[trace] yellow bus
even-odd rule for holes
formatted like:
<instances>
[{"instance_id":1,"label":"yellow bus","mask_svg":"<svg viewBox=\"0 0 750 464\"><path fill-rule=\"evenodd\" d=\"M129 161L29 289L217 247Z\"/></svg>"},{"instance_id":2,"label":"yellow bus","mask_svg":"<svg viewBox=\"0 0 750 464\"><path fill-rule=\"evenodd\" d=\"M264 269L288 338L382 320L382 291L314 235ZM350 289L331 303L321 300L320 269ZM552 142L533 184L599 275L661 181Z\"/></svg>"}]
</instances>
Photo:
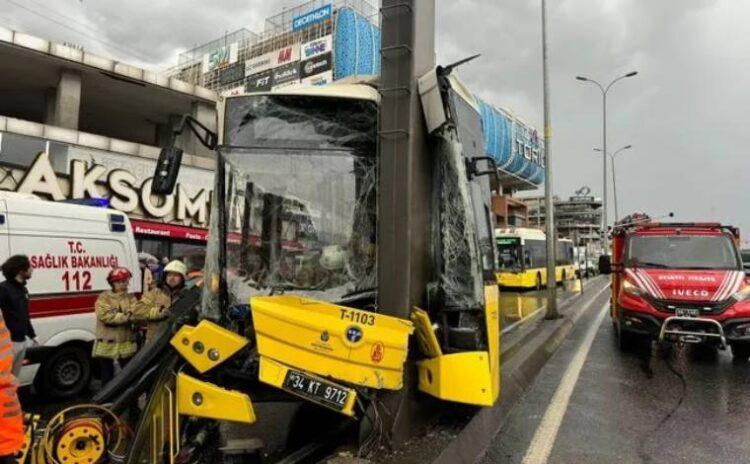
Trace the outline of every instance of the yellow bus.
<instances>
[{"instance_id":1,"label":"yellow bus","mask_svg":"<svg viewBox=\"0 0 750 464\"><path fill-rule=\"evenodd\" d=\"M495 241L497 250L498 262L496 273L496 279L499 286L509 288L540 289L547 285L546 258L546 234L541 230L529 228L500 228L495 230ZM575 278L575 265L573 240L565 239L558 239L556 246L556 283Z\"/></svg>"}]
</instances>

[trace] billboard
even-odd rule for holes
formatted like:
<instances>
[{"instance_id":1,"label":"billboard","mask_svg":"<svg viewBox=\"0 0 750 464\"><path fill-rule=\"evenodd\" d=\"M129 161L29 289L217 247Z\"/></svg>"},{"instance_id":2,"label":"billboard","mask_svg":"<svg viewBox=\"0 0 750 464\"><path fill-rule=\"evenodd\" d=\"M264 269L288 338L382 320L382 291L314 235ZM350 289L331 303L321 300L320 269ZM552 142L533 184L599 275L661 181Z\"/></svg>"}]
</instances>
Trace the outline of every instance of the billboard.
<instances>
[{"instance_id":1,"label":"billboard","mask_svg":"<svg viewBox=\"0 0 750 464\"><path fill-rule=\"evenodd\" d=\"M292 81L299 81L300 77L300 65L299 61L297 61L292 63L278 67L273 70L273 74L272 83L274 87L280 84L283 84Z\"/></svg>"},{"instance_id":2,"label":"billboard","mask_svg":"<svg viewBox=\"0 0 750 464\"><path fill-rule=\"evenodd\" d=\"M302 79L331 70L332 68L332 55L329 51L329 53L322 54L301 62L300 67L300 76Z\"/></svg>"},{"instance_id":3,"label":"billboard","mask_svg":"<svg viewBox=\"0 0 750 464\"><path fill-rule=\"evenodd\" d=\"M258 73L268 70L274 67L276 62L276 56L275 52L271 52L254 58L251 58L245 61L245 76L249 76Z\"/></svg>"},{"instance_id":4,"label":"billboard","mask_svg":"<svg viewBox=\"0 0 750 464\"><path fill-rule=\"evenodd\" d=\"M292 31L296 32L310 26L331 18L332 14L332 5L328 4L304 14L293 18L292 23Z\"/></svg>"},{"instance_id":5,"label":"billboard","mask_svg":"<svg viewBox=\"0 0 750 464\"><path fill-rule=\"evenodd\" d=\"M300 84L300 83L299 79L296 80L288 81L284 83L278 84L274 83L273 87L272 88L273 91L289 87L295 86Z\"/></svg>"},{"instance_id":6,"label":"billboard","mask_svg":"<svg viewBox=\"0 0 750 464\"><path fill-rule=\"evenodd\" d=\"M272 86L273 73L270 69L262 72L254 74L246 78L245 87L246 92L256 92L269 91Z\"/></svg>"},{"instance_id":7,"label":"billboard","mask_svg":"<svg viewBox=\"0 0 750 464\"><path fill-rule=\"evenodd\" d=\"M204 54L202 65L202 72L207 73L215 69L224 67L237 62L238 60L239 43L236 42L219 48L211 52Z\"/></svg>"},{"instance_id":8,"label":"billboard","mask_svg":"<svg viewBox=\"0 0 750 464\"><path fill-rule=\"evenodd\" d=\"M300 59L305 60L332 51L332 35L328 35L318 39L307 42L301 45Z\"/></svg>"},{"instance_id":9,"label":"billboard","mask_svg":"<svg viewBox=\"0 0 750 464\"><path fill-rule=\"evenodd\" d=\"M296 61L300 60L300 45L301 44L298 43L285 47L270 53L274 57L272 63L272 67L276 67Z\"/></svg>"},{"instance_id":10,"label":"billboard","mask_svg":"<svg viewBox=\"0 0 750 464\"><path fill-rule=\"evenodd\" d=\"M244 79L245 75L245 68L242 63L237 62L226 67L221 70L219 80L220 78L220 84L223 85Z\"/></svg>"},{"instance_id":11,"label":"billboard","mask_svg":"<svg viewBox=\"0 0 750 464\"><path fill-rule=\"evenodd\" d=\"M325 72L308 77L301 80L301 84L305 86L310 86L325 85L333 82L333 72L334 71L330 70Z\"/></svg>"}]
</instances>

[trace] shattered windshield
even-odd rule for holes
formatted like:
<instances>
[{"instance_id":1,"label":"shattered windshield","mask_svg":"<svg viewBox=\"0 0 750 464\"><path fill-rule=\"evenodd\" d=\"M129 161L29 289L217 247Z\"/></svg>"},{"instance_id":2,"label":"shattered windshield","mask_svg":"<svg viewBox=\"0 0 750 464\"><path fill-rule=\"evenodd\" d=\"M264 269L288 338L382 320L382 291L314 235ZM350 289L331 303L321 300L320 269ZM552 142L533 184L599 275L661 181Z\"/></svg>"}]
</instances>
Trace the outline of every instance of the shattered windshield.
<instances>
[{"instance_id":1,"label":"shattered windshield","mask_svg":"<svg viewBox=\"0 0 750 464\"><path fill-rule=\"evenodd\" d=\"M224 162L226 277L230 304L246 304L251 296L291 293L326 301L338 301L354 293L374 289L376 285L376 156L375 139L377 115L375 104L358 100L303 96L263 95L231 99L227 104L225 131L225 147L221 151ZM210 243L208 253L215 269L220 269L218 247Z\"/></svg>"}]
</instances>

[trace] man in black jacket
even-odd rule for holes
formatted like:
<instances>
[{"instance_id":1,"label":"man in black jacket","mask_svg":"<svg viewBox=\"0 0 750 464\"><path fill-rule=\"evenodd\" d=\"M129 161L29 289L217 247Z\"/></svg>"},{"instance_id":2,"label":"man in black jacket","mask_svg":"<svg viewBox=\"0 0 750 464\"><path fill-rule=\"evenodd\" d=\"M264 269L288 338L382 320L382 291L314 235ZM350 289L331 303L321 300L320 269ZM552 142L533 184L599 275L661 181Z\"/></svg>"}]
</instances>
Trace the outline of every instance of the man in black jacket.
<instances>
[{"instance_id":1,"label":"man in black jacket","mask_svg":"<svg viewBox=\"0 0 750 464\"><path fill-rule=\"evenodd\" d=\"M0 308L8 330L9 330L13 348L13 362L12 375L18 376L22 366L28 342L36 343L36 335L31 323L28 307L29 296L26 286L27 280L31 278L33 270L28 257L24 255L14 255L4 262L0 268L6 280L0 284Z\"/></svg>"}]
</instances>

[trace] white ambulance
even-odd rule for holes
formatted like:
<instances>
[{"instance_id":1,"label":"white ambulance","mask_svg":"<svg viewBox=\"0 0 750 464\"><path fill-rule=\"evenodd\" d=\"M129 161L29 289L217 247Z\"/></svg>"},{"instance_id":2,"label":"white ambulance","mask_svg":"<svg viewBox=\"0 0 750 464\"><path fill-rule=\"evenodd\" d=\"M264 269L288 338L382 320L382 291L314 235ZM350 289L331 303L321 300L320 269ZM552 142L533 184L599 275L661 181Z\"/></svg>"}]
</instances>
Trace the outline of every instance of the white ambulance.
<instances>
[{"instance_id":1,"label":"white ambulance","mask_svg":"<svg viewBox=\"0 0 750 464\"><path fill-rule=\"evenodd\" d=\"M94 303L98 295L109 288L106 277L112 267L122 266L130 269L135 277L139 274L137 252L130 223L126 215L102 205L98 207L47 201L34 196L0 191L0 262L15 254L26 254L32 262L33 274L27 285L30 296L29 309L39 346L27 350L26 363L19 377L21 385L34 384L36 388L45 394L57 397L71 396L79 393L88 386L92 373L91 348L95 335ZM133 293L140 293L140 279L133 278L130 289Z\"/></svg>"}]
</instances>

